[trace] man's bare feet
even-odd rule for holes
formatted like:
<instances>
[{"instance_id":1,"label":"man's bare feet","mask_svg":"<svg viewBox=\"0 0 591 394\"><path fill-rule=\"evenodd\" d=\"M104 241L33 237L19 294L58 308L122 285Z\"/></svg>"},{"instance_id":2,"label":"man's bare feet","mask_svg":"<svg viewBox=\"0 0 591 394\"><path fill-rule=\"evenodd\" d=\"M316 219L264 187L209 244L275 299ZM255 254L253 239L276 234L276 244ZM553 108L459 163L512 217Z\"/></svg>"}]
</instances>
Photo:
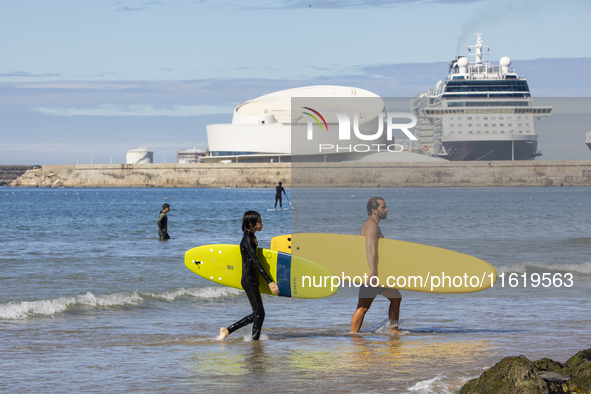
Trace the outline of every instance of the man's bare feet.
<instances>
[{"instance_id":1,"label":"man's bare feet","mask_svg":"<svg viewBox=\"0 0 591 394\"><path fill-rule=\"evenodd\" d=\"M226 339L229 335L228 329L226 327L222 327L221 329L220 327L220 333L217 339L217 340L222 341Z\"/></svg>"},{"instance_id":2,"label":"man's bare feet","mask_svg":"<svg viewBox=\"0 0 591 394\"><path fill-rule=\"evenodd\" d=\"M394 334L402 334L403 332L398 329L398 322L396 321L391 321L390 323L391 333Z\"/></svg>"}]
</instances>

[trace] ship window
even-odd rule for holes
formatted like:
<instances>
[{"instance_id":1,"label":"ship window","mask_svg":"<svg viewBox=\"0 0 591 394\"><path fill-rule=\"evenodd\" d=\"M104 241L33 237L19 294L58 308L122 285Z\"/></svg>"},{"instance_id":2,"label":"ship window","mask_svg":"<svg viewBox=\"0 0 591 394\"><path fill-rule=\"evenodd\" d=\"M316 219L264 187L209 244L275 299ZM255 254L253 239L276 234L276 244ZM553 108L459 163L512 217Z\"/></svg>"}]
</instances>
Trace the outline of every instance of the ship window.
<instances>
[{"instance_id":1,"label":"ship window","mask_svg":"<svg viewBox=\"0 0 591 394\"><path fill-rule=\"evenodd\" d=\"M466 119L471 120L472 120L472 117L469 117Z\"/></svg>"},{"instance_id":2,"label":"ship window","mask_svg":"<svg viewBox=\"0 0 591 394\"><path fill-rule=\"evenodd\" d=\"M476 117L476 120L480 120L480 117Z\"/></svg>"},{"instance_id":3,"label":"ship window","mask_svg":"<svg viewBox=\"0 0 591 394\"><path fill-rule=\"evenodd\" d=\"M478 134L482 134L481 133L480 129L479 131L477 131Z\"/></svg>"},{"instance_id":4,"label":"ship window","mask_svg":"<svg viewBox=\"0 0 591 394\"><path fill-rule=\"evenodd\" d=\"M486 117L483 117L484 120L488 120L490 118Z\"/></svg>"},{"instance_id":5,"label":"ship window","mask_svg":"<svg viewBox=\"0 0 591 394\"><path fill-rule=\"evenodd\" d=\"M488 134L490 132L486 131L485 130L485 134Z\"/></svg>"},{"instance_id":6,"label":"ship window","mask_svg":"<svg viewBox=\"0 0 591 394\"><path fill-rule=\"evenodd\" d=\"M522 129L521 131L520 129L519 133L523 133Z\"/></svg>"},{"instance_id":7,"label":"ship window","mask_svg":"<svg viewBox=\"0 0 591 394\"><path fill-rule=\"evenodd\" d=\"M521 119L521 116L518 116L518 119Z\"/></svg>"},{"instance_id":8,"label":"ship window","mask_svg":"<svg viewBox=\"0 0 591 394\"><path fill-rule=\"evenodd\" d=\"M450 124L450 127L453 127L454 125L455 124Z\"/></svg>"},{"instance_id":9,"label":"ship window","mask_svg":"<svg viewBox=\"0 0 591 394\"><path fill-rule=\"evenodd\" d=\"M488 127L488 124L484 124L484 127Z\"/></svg>"},{"instance_id":10,"label":"ship window","mask_svg":"<svg viewBox=\"0 0 591 394\"><path fill-rule=\"evenodd\" d=\"M492 133L494 134L497 134L497 131L495 130L494 129Z\"/></svg>"},{"instance_id":11,"label":"ship window","mask_svg":"<svg viewBox=\"0 0 591 394\"><path fill-rule=\"evenodd\" d=\"M526 126L529 126L529 123L526 123Z\"/></svg>"},{"instance_id":12,"label":"ship window","mask_svg":"<svg viewBox=\"0 0 591 394\"><path fill-rule=\"evenodd\" d=\"M499 124L500 127L503 127L505 125L503 124Z\"/></svg>"},{"instance_id":13,"label":"ship window","mask_svg":"<svg viewBox=\"0 0 591 394\"><path fill-rule=\"evenodd\" d=\"M530 133L530 130L527 130L526 133Z\"/></svg>"},{"instance_id":14,"label":"ship window","mask_svg":"<svg viewBox=\"0 0 591 394\"><path fill-rule=\"evenodd\" d=\"M458 127L461 127L462 125L463 124L458 124Z\"/></svg>"},{"instance_id":15,"label":"ship window","mask_svg":"<svg viewBox=\"0 0 591 394\"><path fill-rule=\"evenodd\" d=\"M496 127L496 124L492 124L492 127Z\"/></svg>"},{"instance_id":16,"label":"ship window","mask_svg":"<svg viewBox=\"0 0 591 394\"><path fill-rule=\"evenodd\" d=\"M509 122L508 127L511 127L513 125L510 123Z\"/></svg>"},{"instance_id":17,"label":"ship window","mask_svg":"<svg viewBox=\"0 0 591 394\"><path fill-rule=\"evenodd\" d=\"M454 131L452 131L451 130L450 135L453 135L454 133Z\"/></svg>"},{"instance_id":18,"label":"ship window","mask_svg":"<svg viewBox=\"0 0 591 394\"><path fill-rule=\"evenodd\" d=\"M474 132L470 131L469 130L469 134L472 134Z\"/></svg>"},{"instance_id":19,"label":"ship window","mask_svg":"<svg viewBox=\"0 0 591 394\"><path fill-rule=\"evenodd\" d=\"M480 127L480 124L476 124L477 127Z\"/></svg>"},{"instance_id":20,"label":"ship window","mask_svg":"<svg viewBox=\"0 0 591 394\"><path fill-rule=\"evenodd\" d=\"M502 130L499 132L502 134L506 133Z\"/></svg>"},{"instance_id":21,"label":"ship window","mask_svg":"<svg viewBox=\"0 0 591 394\"><path fill-rule=\"evenodd\" d=\"M468 127L472 127L472 124L468 124Z\"/></svg>"},{"instance_id":22,"label":"ship window","mask_svg":"<svg viewBox=\"0 0 591 394\"><path fill-rule=\"evenodd\" d=\"M522 123L520 123L517 125L521 127L522 125Z\"/></svg>"}]
</instances>

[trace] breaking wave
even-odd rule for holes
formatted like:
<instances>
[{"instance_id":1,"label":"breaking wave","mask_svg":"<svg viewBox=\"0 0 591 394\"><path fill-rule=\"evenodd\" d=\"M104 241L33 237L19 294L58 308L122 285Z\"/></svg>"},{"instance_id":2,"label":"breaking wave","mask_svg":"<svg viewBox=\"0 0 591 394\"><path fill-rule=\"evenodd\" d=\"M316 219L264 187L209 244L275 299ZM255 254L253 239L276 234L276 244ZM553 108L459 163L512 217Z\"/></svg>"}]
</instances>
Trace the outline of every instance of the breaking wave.
<instances>
[{"instance_id":1,"label":"breaking wave","mask_svg":"<svg viewBox=\"0 0 591 394\"><path fill-rule=\"evenodd\" d=\"M18 320L36 316L50 316L70 310L94 307L104 308L126 306L134 306L142 304L147 299L162 299L170 301L174 301L182 297L188 296L197 298L208 299L221 298L243 294L243 292L237 289L222 287L207 287L205 288L196 288L188 289L180 288L175 290L158 293L148 293L130 292L96 296L89 292L84 295L43 300L31 301L23 301L19 303L10 303L0 304L0 319L7 320Z\"/></svg>"}]
</instances>

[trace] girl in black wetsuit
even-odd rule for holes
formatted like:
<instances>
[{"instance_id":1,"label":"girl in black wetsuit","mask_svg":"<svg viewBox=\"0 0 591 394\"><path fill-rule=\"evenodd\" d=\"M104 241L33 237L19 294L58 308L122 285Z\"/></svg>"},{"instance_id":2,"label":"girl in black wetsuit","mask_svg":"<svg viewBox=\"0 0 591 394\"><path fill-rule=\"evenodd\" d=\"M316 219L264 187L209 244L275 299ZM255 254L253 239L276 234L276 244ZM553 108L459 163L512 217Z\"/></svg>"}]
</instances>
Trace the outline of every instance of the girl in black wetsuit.
<instances>
[{"instance_id":1,"label":"girl in black wetsuit","mask_svg":"<svg viewBox=\"0 0 591 394\"><path fill-rule=\"evenodd\" d=\"M259 283L258 274L260 273L267 283L273 294L279 295L279 289L275 282L273 282L260 263L257 256L257 251L258 243L254 233L263 229L263 223L259 213L254 211L248 211L243 215L242 222L242 229L244 233L240 246L242 258L242 274L241 285L245 291L252 308L253 313L230 326L220 328L220 334L217 340L223 340L231 333L249 324L253 323L252 340L258 340L260 336L265 314L261 297L259 290Z\"/></svg>"}]
</instances>

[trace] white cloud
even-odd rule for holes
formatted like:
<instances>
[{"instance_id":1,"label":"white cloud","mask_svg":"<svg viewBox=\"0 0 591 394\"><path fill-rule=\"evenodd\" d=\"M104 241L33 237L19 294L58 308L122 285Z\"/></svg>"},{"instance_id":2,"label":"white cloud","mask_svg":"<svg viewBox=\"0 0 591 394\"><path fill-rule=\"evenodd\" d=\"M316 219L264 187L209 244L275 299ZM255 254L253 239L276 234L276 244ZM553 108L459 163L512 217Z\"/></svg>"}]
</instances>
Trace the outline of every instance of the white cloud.
<instances>
[{"instance_id":1,"label":"white cloud","mask_svg":"<svg viewBox=\"0 0 591 394\"><path fill-rule=\"evenodd\" d=\"M31 110L38 112L60 116L158 116L164 116L185 117L218 114L228 114L233 112L235 107L210 105L176 105L164 107L156 107L152 105L100 105L99 107L93 108L83 108L35 107Z\"/></svg>"}]
</instances>

